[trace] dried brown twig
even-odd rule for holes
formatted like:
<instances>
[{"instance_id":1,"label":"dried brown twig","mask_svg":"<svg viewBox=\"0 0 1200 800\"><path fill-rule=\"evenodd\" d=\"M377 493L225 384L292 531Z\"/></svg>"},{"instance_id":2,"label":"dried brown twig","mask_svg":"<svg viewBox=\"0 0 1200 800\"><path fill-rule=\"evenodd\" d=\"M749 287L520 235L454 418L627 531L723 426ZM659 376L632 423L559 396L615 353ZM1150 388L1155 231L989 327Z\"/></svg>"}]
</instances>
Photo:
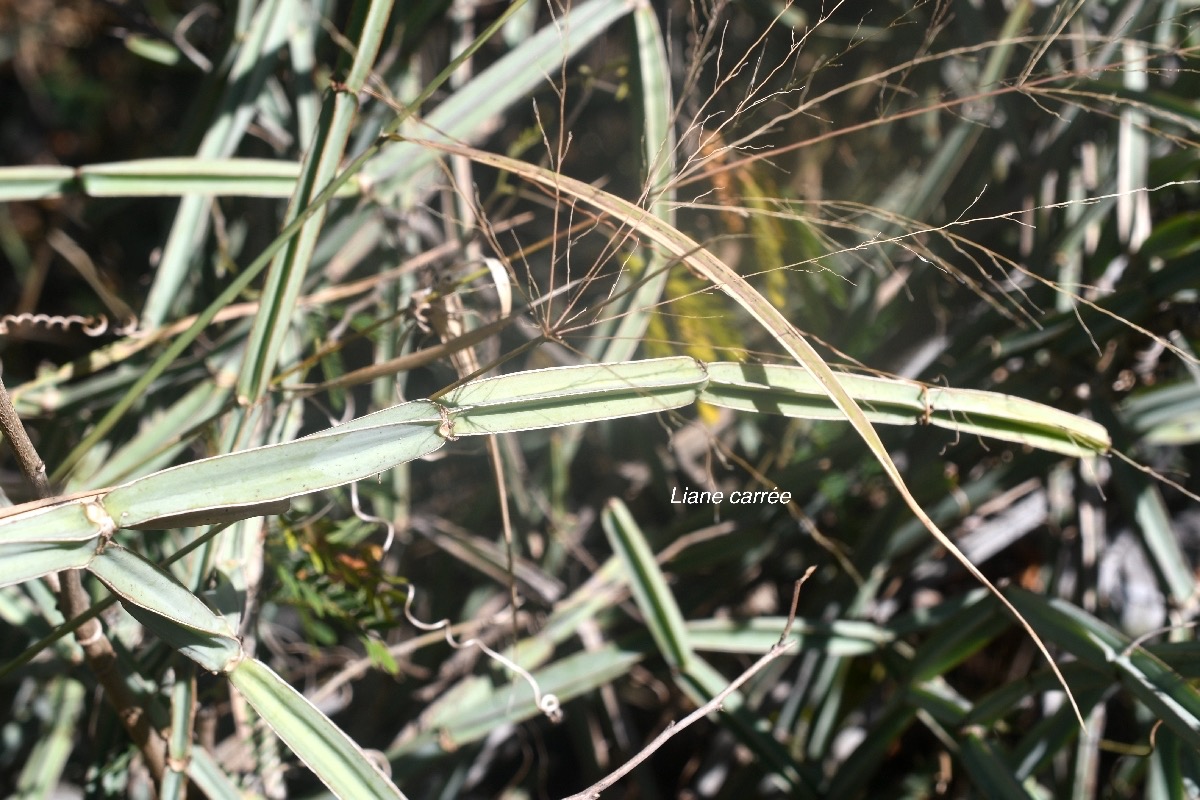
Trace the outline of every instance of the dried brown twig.
<instances>
[{"instance_id":1,"label":"dried brown twig","mask_svg":"<svg viewBox=\"0 0 1200 800\"><path fill-rule=\"evenodd\" d=\"M796 641L788 639L795 619L801 587L814 572L816 567L809 567L801 578L795 582L793 597L785 628L776 644L753 664L732 681L725 689L677 723L670 724L650 743L619 768L579 793L571 795L563 800L593 800L640 764L677 734L698 720L722 708L724 701L753 676L791 647Z\"/></svg>"},{"instance_id":2,"label":"dried brown twig","mask_svg":"<svg viewBox=\"0 0 1200 800\"><path fill-rule=\"evenodd\" d=\"M161 781L166 761L166 744L161 732L155 729L118 670L115 652L100 623L95 618L85 621L75 632L75 638L83 651L88 663L129 735L138 746L155 781ZM54 494L46 474L46 467L29 437L11 401L2 379L3 367L0 363L0 426L13 451L20 468L41 500L49 498ZM58 594L59 608L68 621L87 611L92 602L83 588L78 570L72 569L48 577L48 582Z\"/></svg>"}]
</instances>

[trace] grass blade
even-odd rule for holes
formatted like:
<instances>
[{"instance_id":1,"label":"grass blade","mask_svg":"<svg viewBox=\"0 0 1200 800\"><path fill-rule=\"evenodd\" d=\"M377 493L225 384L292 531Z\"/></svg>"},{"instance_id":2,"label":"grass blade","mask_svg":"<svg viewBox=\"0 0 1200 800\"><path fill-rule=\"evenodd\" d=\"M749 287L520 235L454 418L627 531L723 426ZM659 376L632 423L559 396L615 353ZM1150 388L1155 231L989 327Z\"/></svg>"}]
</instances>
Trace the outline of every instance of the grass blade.
<instances>
[{"instance_id":1,"label":"grass blade","mask_svg":"<svg viewBox=\"0 0 1200 800\"><path fill-rule=\"evenodd\" d=\"M495 686L486 678L476 677L431 707L421 733L389 750L388 757L394 759L433 747L440 750L447 743L462 745L481 739L501 725L528 719L540 713L534 700L531 687L523 681ZM560 659L532 674L544 694L554 694L564 703L628 674L629 669L645 658L649 643L642 639L644 647L612 642L597 650L580 652Z\"/></svg>"},{"instance_id":2,"label":"grass blade","mask_svg":"<svg viewBox=\"0 0 1200 800\"><path fill-rule=\"evenodd\" d=\"M260 92L274 64L272 55L286 43L288 23L295 11L290 0L265 0L257 9L250 27L238 47L226 78L226 90L212 124L206 133L197 153L200 158L219 158L231 156L257 110L254 100ZM142 312L142 325L147 328L158 327L168 318L171 306L176 302L187 277L191 260L200 249L198 244L207 231L210 201L202 195L186 195L180 203L148 296Z\"/></svg>"},{"instance_id":3,"label":"grass blade","mask_svg":"<svg viewBox=\"0 0 1200 800\"><path fill-rule=\"evenodd\" d=\"M691 621L686 624L688 641L694 651L752 654L764 654L776 645L787 621L785 617L757 617L747 620L733 620L718 618ZM797 652L821 651L835 658L848 658L878 652L897 638L893 632L869 622L857 620L834 620L828 623L812 622L796 619L791 635L797 641Z\"/></svg>"},{"instance_id":4,"label":"grass blade","mask_svg":"<svg viewBox=\"0 0 1200 800\"><path fill-rule=\"evenodd\" d=\"M960 740L959 756L968 773L973 777L972 785L982 792L985 797L1001 800L1027 800L1031 796L1014 778L1012 769L995 750L994 746L974 731L968 731Z\"/></svg>"},{"instance_id":5,"label":"grass blade","mask_svg":"<svg viewBox=\"0 0 1200 800\"><path fill-rule=\"evenodd\" d=\"M672 183L676 169L676 142L673 125L670 68L655 10L649 4L642 4L633 13L636 37L643 122L642 146L648 206L653 214L672 226L675 221L674 201L676 193ZM653 309L658 303L667 284L669 264L658 250L650 248L641 273L643 280L630 297L602 359L606 362L622 361L632 357L646 332Z\"/></svg>"},{"instance_id":6,"label":"grass blade","mask_svg":"<svg viewBox=\"0 0 1200 800\"><path fill-rule=\"evenodd\" d=\"M242 800L244 794L221 768L205 748L194 748L188 761L187 774L204 795L212 800Z\"/></svg>"},{"instance_id":7,"label":"grass blade","mask_svg":"<svg viewBox=\"0 0 1200 800\"><path fill-rule=\"evenodd\" d=\"M51 706L48 722L48 728L43 737L37 740L27 757L16 783L14 798L29 800L36 798L51 798L59 796L56 790L71 752L77 724L84 707L86 692L83 684L64 675L53 680L48 699Z\"/></svg>"},{"instance_id":8,"label":"grass blade","mask_svg":"<svg viewBox=\"0 0 1200 800\"><path fill-rule=\"evenodd\" d=\"M1078 608L1058 599L1046 599L1028 592L1011 588L1006 592L1027 617L1034 621L1060 646L1098 671L1116 671L1125 687L1192 748L1200 749L1200 693L1167 664L1111 627Z\"/></svg>"},{"instance_id":9,"label":"grass blade","mask_svg":"<svg viewBox=\"0 0 1200 800\"><path fill-rule=\"evenodd\" d=\"M429 129L457 139L474 139L489 130L489 121L501 118L506 110L557 71L563 63L592 42L614 22L629 12L634 3L629 0L592 0L574 5L569 11L504 56L450 96L424 117ZM380 152L363 171L363 176L381 196L387 197L411 190L414 178L431 165L434 160L427 148L403 143ZM515 4L508 13L516 10Z\"/></svg>"},{"instance_id":10,"label":"grass blade","mask_svg":"<svg viewBox=\"0 0 1200 800\"><path fill-rule=\"evenodd\" d=\"M171 691L171 723L168 738L168 761L160 792L161 800L178 800L185 797L187 782L186 766L192 757L192 738L195 719L196 697L195 668L189 665L186 669L178 670L175 683Z\"/></svg>"},{"instance_id":11,"label":"grass blade","mask_svg":"<svg viewBox=\"0 0 1200 800\"><path fill-rule=\"evenodd\" d=\"M279 737L317 776L336 796L346 798L404 798L403 794L347 735L291 686L268 667L255 659L243 659L228 675L230 682L271 727Z\"/></svg>"},{"instance_id":12,"label":"grass blade","mask_svg":"<svg viewBox=\"0 0 1200 800\"><path fill-rule=\"evenodd\" d=\"M653 552L631 513L620 499L614 498L608 501L602 514L602 526L613 550L618 555L628 577L628 582L638 607L662 656L673 671L686 671L694 655L683 616L663 574L656 563Z\"/></svg>"},{"instance_id":13,"label":"grass blade","mask_svg":"<svg viewBox=\"0 0 1200 800\"><path fill-rule=\"evenodd\" d=\"M304 159L299 180L284 223L294 221L336 175L345 153L358 110L358 96L376 59L392 8L392 0L371 0L364 10L358 3L355 10L356 24L362 28L354 37L353 61L343 87L334 90L323 113L316 140ZM273 374L285 337L294 324L295 308L328 208L324 204L307 218L298 233L275 258L267 274L260 307L248 343L238 382L238 397L241 402L251 406L259 401Z\"/></svg>"},{"instance_id":14,"label":"grass blade","mask_svg":"<svg viewBox=\"0 0 1200 800\"><path fill-rule=\"evenodd\" d=\"M790 754L776 739L760 729L757 714L746 707L743 693L739 691L732 694L724 701L722 714L728 719L735 735L778 775L785 779L793 797L814 799L817 795L806 779L802 776ZM701 657L694 654L689 662L687 671L679 675L676 682L698 705L702 705L724 690L729 683L728 679Z\"/></svg>"}]
</instances>

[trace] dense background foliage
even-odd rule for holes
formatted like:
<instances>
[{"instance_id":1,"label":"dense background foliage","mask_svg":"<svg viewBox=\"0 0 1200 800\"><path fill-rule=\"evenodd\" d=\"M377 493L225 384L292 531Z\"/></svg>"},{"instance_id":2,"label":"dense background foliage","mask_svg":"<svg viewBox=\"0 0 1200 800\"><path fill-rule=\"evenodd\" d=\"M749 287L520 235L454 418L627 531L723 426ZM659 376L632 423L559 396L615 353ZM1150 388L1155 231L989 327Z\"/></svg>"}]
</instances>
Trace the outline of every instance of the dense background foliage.
<instances>
[{"instance_id":1,"label":"dense background foliage","mask_svg":"<svg viewBox=\"0 0 1200 800\"><path fill-rule=\"evenodd\" d=\"M917 424L880 431L917 499L1052 644L1089 724L1084 736L1030 638L922 528L849 425L695 406L682 412L498 437L494 454L475 437L356 485L298 499L288 514L234 524L176 574L223 611L244 603L243 642L384 762L408 797L563 796L604 775L746 667L779 636L795 579L817 566L799 599L801 646L751 679L725 713L676 736L610 796L1198 797L1200 789L1196 565L1200 556L1197 256L1200 251L1200 76L1195 72L1200 14L1189 1L826 4L527 2L441 82L439 73L509 8L505 3L396 3L369 74L352 83L376 3L288 0L215 4L10 1L0 4L0 157L5 167L113 165L111 172L0 174L0 312L109 317L105 334L14 320L0 342L4 381L62 491L111 486L174 464L297 437L398 401L431 396L480 366L500 372L678 354L710 361L783 362L778 345L721 293L656 250L638 228L505 173L411 142L378 137L382 129L409 137L459 140L600 185L668 219L746 277L840 368L1027 397L1101 422L1120 454L1078 459ZM46 797L58 783L98 796L149 796L152 780L68 638L3 674L0 791ZM222 680L202 673L112 605L102 616L135 694L166 710L176 684L195 682L195 737L243 790L270 798L322 789ZM683 672L659 649L611 547L615 497L652 544L700 660ZM280 259L233 297L222 296L316 192L287 210L298 173L321 189L333 170L294 166L309 153L328 153L334 165L379 148ZM557 727L512 693L512 675L471 648L456 651L405 618L411 584L416 619L443 620L516 657L566 701ZM15 657L61 622L48 589L30 582L0 590L0 652ZM513 322L452 358L417 359L352 384L340 378L498 320L511 301ZM678 505L674 490L786 489L792 504ZM122 533L122 541L160 563L201 532L190 528L162 534ZM148 374L192 317L216 302L223 316ZM16 504L31 497L10 462L0 488ZM232 156L291 163L286 176L250 161L219 171ZM199 156L149 174L134 159ZM517 557L505 552L507 514ZM136 314L137 333L113 333Z\"/></svg>"}]
</instances>

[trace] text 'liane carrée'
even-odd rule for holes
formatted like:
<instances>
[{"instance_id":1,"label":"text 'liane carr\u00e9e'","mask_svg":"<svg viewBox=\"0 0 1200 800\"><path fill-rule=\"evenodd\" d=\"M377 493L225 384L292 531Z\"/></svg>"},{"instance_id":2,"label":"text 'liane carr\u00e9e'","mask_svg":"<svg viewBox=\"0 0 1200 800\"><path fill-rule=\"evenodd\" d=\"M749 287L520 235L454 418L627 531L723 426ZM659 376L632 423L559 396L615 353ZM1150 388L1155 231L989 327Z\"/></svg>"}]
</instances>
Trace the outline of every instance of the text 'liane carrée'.
<instances>
[{"instance_id":1,"label":"text 'liane carr\u00e9e'","mask_svg":"<svg viewBox=\"0 0 1200 800\"><path fill-rule=\"evenodd\" d=\"M770 491L765 490L747 491L732 491L727 494L721 491L705 491L695 490L688 487L672 487L671 498L670 502L676 504L720 504L727 501L731 504L786 504L791 502L792 496L789 491L781 491L776 487Z\"/></svg>"}]
</instances>

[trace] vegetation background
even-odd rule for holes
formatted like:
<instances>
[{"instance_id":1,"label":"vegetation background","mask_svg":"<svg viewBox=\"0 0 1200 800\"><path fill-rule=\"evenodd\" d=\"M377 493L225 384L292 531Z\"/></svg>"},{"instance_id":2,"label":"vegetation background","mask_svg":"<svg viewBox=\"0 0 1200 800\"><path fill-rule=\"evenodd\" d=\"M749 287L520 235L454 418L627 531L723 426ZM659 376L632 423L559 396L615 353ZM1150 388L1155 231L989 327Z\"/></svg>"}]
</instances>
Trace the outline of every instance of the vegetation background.
<instances>
[{"instance_id":1,"label":"vegetation background","mask_svg":"<svg viewBox=\"0 0 1200 800\"><path fill-rule=\"evenodd\" d=\"M532 169L564 173L634 202L738 271L840 370L1028 398L1103 424L1113 445L1032 441L1013 410L982 426L1001 440L958 429L972 419L876 405L884 443L916 499L1048 642L1088 722L1083 732L1033 640L914 518L877 459L835 409L786 417L774 400L730 408L701 400L673 411L520 433L467 437L363 481L297 497L286 514L158 532L120 531L117 541L160 565L199 542L172 573L234 626L245 652L296 687L411 798L565 796L610 772L766 653L782 632L795 580L815 566L798 600L797 646L757 671L710 719L681 731L605 797L1200 797L1200 649L1196 645L1200 407L1198 260L1200 252L1200 9L1190 0L815 3L585 0L517 3L266 0L218 3L9 0L0 4L0 299L2 376L59 491L97 490L205 457L290 441L406 399L436 397L464 377L685 354L703 362L787 363L774 336L653 235L653 222L590 204ZM284 797L343 792L253 695L187 660L188 647L147 633L120 604L99 612L124 684L178 757L156 772L71 638L50 589L37 579L0 588L0 792L23 797L184 795ZM792 504L673 505L673 490L772 490L790 491ZM513 657L564 704L561 723L539 714L527 683L491 655ZM0 472L0 500L33 498L12 460ZM441 621L489 646L456 648L416 623ZM502 169L453 141L533 166ZM331 198L319 191L348 165L355 170ZM82 587L100 604L110 584L85 577Z\"/></svg>"}]
</instances>

